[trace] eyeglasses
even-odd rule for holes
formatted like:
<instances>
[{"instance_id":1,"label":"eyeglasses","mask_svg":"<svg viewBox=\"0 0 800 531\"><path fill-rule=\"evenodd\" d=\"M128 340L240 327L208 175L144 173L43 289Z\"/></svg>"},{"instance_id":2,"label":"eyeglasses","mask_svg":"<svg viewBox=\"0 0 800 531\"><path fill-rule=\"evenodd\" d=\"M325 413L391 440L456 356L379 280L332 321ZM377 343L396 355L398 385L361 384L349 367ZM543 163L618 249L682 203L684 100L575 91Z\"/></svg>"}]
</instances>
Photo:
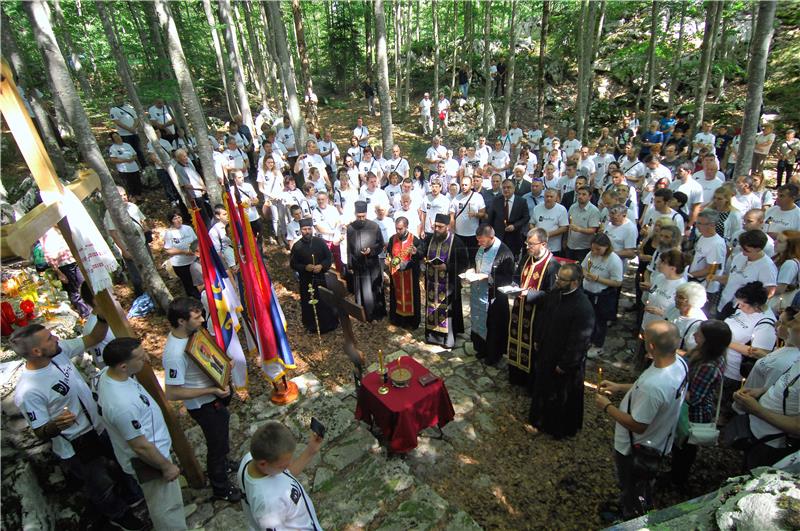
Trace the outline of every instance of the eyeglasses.
<instances>
[{"instance_id":1,"label":"eyeglasses","mask_svg":"<svg viewBox=\"0 0 800 531\"><path fill-rule=\"evenodd\" d=\"M541 245L545 242L526 242L526 246L531 247Z\"/></svg>"},{"instance_id":2,"label":"eyeglasses","mask_svg":"<svg viewBox=\"0 0 800 531\"><path fill-rule=\"evenodd\" d=\"M566 279L560 276L557 276L556 279L557 282L568 283L573 281L571 280L573 279L569 278Z\"/></svg>"}]
</instances>

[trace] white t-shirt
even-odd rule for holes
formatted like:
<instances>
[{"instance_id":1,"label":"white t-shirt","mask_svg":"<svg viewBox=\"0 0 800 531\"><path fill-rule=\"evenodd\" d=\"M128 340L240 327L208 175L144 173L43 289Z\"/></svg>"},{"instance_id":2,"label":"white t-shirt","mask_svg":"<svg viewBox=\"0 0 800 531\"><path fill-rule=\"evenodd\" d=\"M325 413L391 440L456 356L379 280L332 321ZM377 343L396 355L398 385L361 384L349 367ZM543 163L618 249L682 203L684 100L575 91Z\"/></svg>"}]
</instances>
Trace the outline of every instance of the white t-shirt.
<instances>
[{"instance_id":1,"label":"white t-shirt","mask_svg":"<svg viewBox=\"0 0 800 531\"><path fill-rule=\"evenodd\" d=\"M616 253L612 252L607 257L595 256L591 253L588 253L581 264L583 270L604 279L608 279L621 282L623 277L622 261ZM599 293L609 287L605 284L584 278L583 283L583 288L588 292L595 294ZM591 268L589 268L589 262L591 259Z\"/></svg>"},{"instance_id":2,"label":"white t-shirt","mask_svg":"<svg viewBox=\"0 0 800 531\"><path fill-rule=\"evenodd\" d=\"M604 231L611 241L614 252L619 252L628 249L633 249L637 248L636 241L638 237L638 232L635 224L626 218L624 222L617 227L611 222L606 223Z\"/></svg>"},{"instance_id":3,"label":"white t-shirt","mask_svg":"<svg viewBox=\"0 0 800 531\"><path fill-rule=\"evenodd\" d=\"M693 140L693 144L696 144L692 152L694 154L698 153L701 146L707 146L711 150L710 153L714 153L713 149L715 142L715 135L711 133L707 133L700 131L695 135Z\"/></svg>"},{"instance_id":4,"label":"white t-shirt","mask_svg":"<svg viewBox=\"0 0 800 531\"><path fill-rule=\"evenodd\" d=\"M286 227L286 238L287 242L292 242L292 244L300 239L301 235L300 227L299 222L295 220L291 220Z\"/></svg>"},{"instance_id":5,"label":"white t-shirt","mask_svg":"<svg viewBox=\"0 0 800 531\"><path fill-rule=\"evenodd\" d=\"M544 229L549 233L561 227L567 227L569 223L568 213L565 207L559 203L555 203L552 209L547 209L543 202L534 208L533 213L530 219L530 223L536 227ZM548 249L552 252L559 252L562 248L562 234L548 238Z\"/></svg>"},{"instance_id":6,"label":"white t-shirt","mask_svg":"<svg viewBox=\"0 0 800 531\"><path fill-rule=\"evenodd\" d=\"M134 108L129 104L126 103L120 106L112 106L110 110L110 116L113 121L119 121L128 127L133 128L135 122L137 117L137 114ZM122 137L135 135L135 132L131 132L118 126L115 124L116 131Z\"/></svg>"},{"instance_id":7,"label":"white t-shirt","mask_svg":"<svg viewBox=\"0 0 800 531\"><path fill-rule=\"evenodd\" d=\"M795 363L788 372L784 373L759 399L760 405L769 411L789 416L797 416L800 412L800 381L798 377L800 373L800 363ZM774 434L781 433L780 429L754 415L750 415L750 427L753 434L756 438L762 438ZM780 438L766 443L771 446L777 448L785 446L785 438Z\"/></svg>"},{"instance_id":8,"label":"white t-shirt","mask_svg":"<svg viewBox=\"0 0 800 531\"><path fill-rule=\"evenodd\" d=\"M308 181L310 168L315 167L317 168L321 176L327 176L326 164L322 157L318 154L307 154L301 161L301 169L305 180Z\"/></svg>"},{"instance_id":9,"label":"white t-shirt","mask_svg":"<svg viewBox=\"0 0 800 531\"><path fill-rule=\"evenodd\" d=\"M437 214L445 214L449 213L450 206L450 202L444 194L440 193L435 198L432 194L428 194L421 206L421 210L425 213L425 219L424 232L431 233L433 232L433 225Z\"/></svg>"},{"instance_id":10,"label":"white t-shirt","mask_svg":"<svg viewBox=\"0 0 800 531\"><path fill-rule=\"evenodd\" d=\"M129 378L123 382L109 378L106 368L101 374L97 385L98 405L106 424L115 455L122 469L129 474L135 474L130 460L137 455L127 442L141 436L154 445L165 459L170 459L171 438L160 408L154 399L138 382L135 378Z\"/></svg>"},{"instance_id":11,"label":"white t-shirt","mask_svg":"<svg viewBox=\"0 0 800 531\"><path fill-rule=\"evenodd\" d=\"M105 365L102 355L103 350L107 344L116 338L113 332L110 327L109 327L105 336L101 342L87 350L92 356L94 364L98 369L103 369ZM89 335L94 329L98 322L97 316L92 312L87 318L82 331L83 335Z\"/></svg>"},{"instance_id":12,"label":"white t-shirt","mask_svg":"<svg viewBox=\"0 0 800 531\"><path fill-rule=\"evenodd\" d=\"M487 164L491 165L494 168L503 168L507 166L510 162L510 158L509 154L505 151L501 149L500 151L493 150L488 157ZM506 170L498 172L503 176L507 174Z\"/></svg>"},{"instance_id":13,"label":"white t-shirt","mask_svg":"<svg viewBox=\"0 0 800 531\"><path fill-rule=\"evenodd\" d=\"M752 192L746 195L740 195L738 194L732 198L732 205L744 215L747 211L754 209L761 209L762 205L761 198L756 194Z\"/></svg>"},{"instance_id":14,"label":"white t-shirt","mask_svg":"<svg viewBox=\"0 0 800 531\"><path fill-rule=\"evenodd\" d=\"M752 347L769 351L773 349L777 338L775 328L776 317L768 308L765 312L746 314L740 310L725 320L731 330L733 342L745 344L750 343ZM741 380L740 368L743 355L731 349L727 349L724 377L735 380Z\"/></svg>"},{"instance_id":15,"label":"white t-shirt","mask_svg":"<svg viewBox=\"0 0 800 531\"><path fill-rule=\"evenodd\" d=\"M433 100L423 98L419 104L420 112L423 117L431 117L431 111L433 104Z\"/></svg>"},{"instance_id":16,"label":"white t-shirt","mask_svg":"<svg viewBox=\"0 0 800 531\"><path fill-rule=\"evenodd\" d=\"M282 530L297 530L322 529L316 515L313 503L300 482L287 471L276 475L259 478L253 478L245 468L254 459L249 452L242 459L237 474L237 483L243 493L242 502L242 509L247 519L250 531L260 531L265 529Z\"/></svg>"},{"instance_id":17,"label":"white t-shirt","mask_svg":"<svg viewBox=\"0 0 800 531\"><path fill-rule=\"evenodd\" d=\"M717 309L721 310L726 304L734 299L735 292L741 287L750 282L759 281L767 288L776 285L777 277L777 269L771 258L765 254L763 257L754 261L750 261L743 254L739 254L733 257L728 275L728 280L722 292Z\"/></svg>"},{"instance_id":18,"label":"white t-shirt","mask_svg":"<svg viewBox=\"0 0 800 531\"><path fill-rule=\"evenodd\" d=\"M789 259L782 264L778 273L777 280L777 284L793 285L797 286L800 285L800 264L797 259Z\"/></svg>"},{"instance_id":19,"label":"white t-shirt","mask_svg":"<svg viewBox=\"0 0 800 531\"><path fill-rule=\"evenodd\" d=\"M258 207L256 205L258 201L258 195L252 184L248 182L241 183L243 184L237 185L242 203L248 204L247 213L249 221L254 221L260 218ZM231 192L233 195L233 190Z\"/></svg>"},{"instance_id":20,"label":"white t-shirt","mask_svg":"<svg viewBox=\"0 0 800 531\"><path fill-rule=\"evenodd\" d=\"M112 144L109 148L109 156L113 158L126 159L132 158L132 161L119 163L115 165L118 172L125 173L130 173L139 171L139 166L137 162L137 155L134 149L128 144L124 142L120 144Z\"/></svg>"},{"instance_id":21,"label":"white t-shirt","mask_svg":"<svg viewBox=\"0 0 800 531\"><path fill-rule=\"evenodd\" d=\"M359 145L363 148L368 147L369 132L368 127L361 125L363 126L356 126L352 132L352 136L354 136L358 139Z\"/></svg>"},{"instance_id":22,"label":"white t-shirt","mask_svg":"<svg viewBox=\"0 0 800 531\"><path fill-rule=\"evenodd\" d=\"M652 206L646 209L644 216L642 218L642 225L654 226L656 220L658 220L664 217L669 218L678 228L682 234L684 232L685 224L682 216L673 209L669 208L667 213L663 213L658 211Z\"/></svg>"},{"instance_id":23,"label":"white t-shirt","mask_svg":"<svg viewBox=\"0 0 800 531\"><path fill-rule=\"evenodd\" d=\"M538 129L534 130L535 129L530 129L527 133L528 140L531 145L532 150L538 150L540 145L543 134L542 130Z\"/></svg>"},{"instance_id":24,"label":"white t-shirt","mask_svg":"<svg viewBox=\"0 0 800 531\"><path fill-rule=\"evenodd\" d=\"M571 156L577 151L579 151L582 146L581 141L577 139L567 139L563 141L561 146L567 157Z\"/></svg>"},{"instance_id":25,"label":"white t-shirt","mask_svg":"<svg viewBox=\"0 0 800 531\"><path fill-rule=\"evenodd\" d=\"M294 132L291 126L279 129L276 133L276 138L286 149L286 153L287 157L294 157L298 155Z\"/></svg>"},{"instance_id":26,"label":"white t-shirt","mask_svg":"<svg viewBox=\"0 0 800 531\"><path fill-rule=\"evenodd\" d=\"M229 170L238 170L243 172L243 174L247 175L249 166L249 162L245 154L241 149L238 148L234 150L226 149L223 152L225 168Z\"/></svg>"},{"instance_id":27,"label":"white t-shirt","mask_svg":"<svg viewBox=\"0 0 800 531\"><path fill-rule=\"evenodd\" d=\"M685 194L688 199L682 210L687 214L691 214L691 208L696 204L705 202L704 197L705 192L702 186L694 178L690 176L685 183L681 180L674 180L668 187L671 191L675 192L679 191Z\"/></svg>"},{"instance_id":28,"label":"white t-shirt","mask_svg":"<svg viewBox=\"0 0 800 531\"><path fill-rule=\"evenodd\" d=\"M184 224L178 229L172 228L165 230L163 237L164 241L164 249L174 248L184 251L190 250L192 243L198 240L194 230L189 226ZM170 262L173 266L184 266L189 265L196 261L197 257L193 255L187 255L179 254L170 256Z\"/></svg>"},{"instance_id":29,"label":"white t-shirt","mask_svg":"<svg viewBox=\"0 0 800 531\"><path fill-rule=\"evenodd\" d=\"M788 230L800 230L800 207L795 206L791 209L787 211L782 210L779 206L775 205L767 210L765 216L765 222L766 232L773 233L779 233Z\"/></svg>"},{"instance_id":30,"label":"white t-shirt","mask_svg":"<svg viewBox=\"0 0 800 531\"><path fill-rule=\"evenodd\" d=\"M755 139L754 152L758 154L767 155L771 147L775 140L776 136L773 132L766 135L762 132L757 134Z\"/></svg>"},{"instance_id":31,"label":"white t-shirt","mask_svg":"<svg viewBox=\"0 0 800 531\"><path fill-rule=\"evenodd\" d=\"M686 277L680 277L674 280L667 279L661 272L655 272L651 277L651 289L643 294L642 299L645 306L652 306L664 310L665 314L667 309L674 304L675 293L678 287L686 282ZM641 327L643 329L651 322L665 319L665 317L645 311L643 315Z\"/></svg>"},{"instance_id":32,"label":"white t-shirt","mask_svg":"<svg viewBox=\"0 0 800 531\"><path fill-rule=\"evenodd\" d=\"M154 105L148 109L148 113L151 120L163 125L173 119L173 117L169 109L168 105L164 104L160 109ZM175 134L175 125L166 126L166 131L171 135Z\"/></svg>"},{"instance_id":33,"label":"white t-shirt","mask_svg":"<svg viewBox=\"0 0 800 531\"><path fill-rule=\"evenodd\" d=\"M652 190L657 182L662 179L666 179L668 183L672 183L672 174L666 166L660 164L654 169L647 168L645 175L645 187Z\"/></svg>"},{"instance_id":34,"label":"white t-shirt","mask_svg":"<svg viewBox=\"0 0 800 531\"><path fill-rule=\"evenodd\" d=\"M757 360L746 380L745 388L767 388L771 386L788 370L800 359L800 348L793 346L785 346L769 353L765 356ZM734 408L741 413L740 409L736 403Z\"/></svg>"},{"instance_id":35,"label":"white t-shirt","mask_svg":"<svg viewBox=\"0 0 800 531\"><path fill-rule=\"evenodd\" d=\"M162 364L164 368L166 385L181 386L187 388L215 388L214 383L186 353L185 350L190 338L177 338L171 332L167 338L164 348L162 359ZM212 392L192 399L182 400L188 410L198 409L204 404L214 401L216 397Z\"/></svg>"},{"instance_id":36,"label":"white t-shirt","mask_svg":"<svg viewBox=\"0 0 800 531\"><path fill-rule=\"evenodd\" d=\"M660 369L652 365L643 372L625 395L618 409L626 413L629 411L635 421L648 426L642 434L633 433L634 444L640 444L668 454L671 452L674 432L687 386L683 384L687 379L688 369L682 358L677 357L671 365ZM614 446L615 450L624 455L631 455L631 432L621 424L615 423Z\"/></svg>"},{"instance_id":37,"label":"white t-shirt","mask_svg":"<svg viewBox=\"0 0 800 531\"><path fill-rule=\"evenodd\" d=\"M437 171L438 162L445 160L447 154L447 150L444 146L440 145L436 148L432 146L427 149L425 159L426 157L426 161L431 160L437 160L433 163L429 163L429 167L430 171L435 172Z\"/></svg>"},{"instance_id":38,"label":"white t-shirt","mask_svg":"<svg viewBox=\"0 0 800 531\"><path fill-rule=\"evenodd\" d=\"M724 239L717 234L712 235L714 236L708 237L700 236L695 245L695 253L689 271L692 272L704 269L710 265L715 265L722 266L725 261L727 251L727 247ZM707 283L703 280L703 284L707 284L705 289L709 293L716 293L719 289L719 282L713 282ZM717 267L718 273L720 268Z\"/></svg>"},{"instance_id":39,"label":"white t-shirt","mask_svg":"<svg viewBox=\"0 0 800 531\"><path fill-rule=\"evenodd\" d=\"M125 203L128 214L133 220L138 233L143 240L145 239L143 224L146 218L137 205L130 202ZM107 210L104 215L103 220L103 224L108 231L117 230L109 211Z\"/></svg>"},{"instance_id":40,"label":"white t-shirt","mask_svg":"<svg viewBox=\"0 0 800 531\"><path fill-rule=\"evenodd\" d=\"M476 217L470 217L469 213L477 214L480 210L485 208L484 199L480 193L469 192L466 194L459 193L452 201L450 207L450 212L455 216L455 235L462 236L474 237L481 221Z\"/></svg>"},{"instance_id":41,"label":"white t-shirt","mask_svg":"<svg viewBox=\"0 0 800 531\"><path fill-rule=\"evenodd\" d=\"M314 209L312 218L315 227L319 225L330 233L319 233L320 237L327 241L332 241L340 234L341 216L335 206L329 204L325 209L321 209L319 206Z\"/></svg>"},{"instance_id":42,"label":"white t-shirt","mask_svg":"<svg viewBox=\"0 0 800 531\"><path fill-rule=\"evenodd\" d=\"M694 173L692 177L699 183L703 191L703 203L706 203L712 200L714 192L723 184L724 179L724 175L718 172L714 179L706 179L704 171Z\"/></svg>"},{"instance_id":43,"label":"white t-shirt","mask_svg":"<svg viewBox=\"0 0 800 531\"><path fill-rule=\"evenodd\" d=\"M391 174L392 172L396 172L400 175L401 179L405 178L409 176L410 169L409 164L407 159L401 157L397 159L393 158L387 161L385 169L387 174Z\"/></svg>"},{"instance_id":44,"label":"white t-shirt","mask_svg":"<svg viewBox=\"0 0 800 531\"><path fill-rule=\"evenodd\" d=\"M705 314L700 308L691 308L687 316L681 315L679 310L673 305L667 311L665 317L666 320L676 325L681 341L678 348L687 351L687 352L696 347L696 342L694 338L694 333L704 320L708 320Z\"/></svg>"},{"instance_id":45,"label":"white t-shirt","mask_svg":"<svg viewBox=\"0 0 800 531\"><path fill-rule=\"evenodd\" d=\"M378 178L379 184L383 174L382 169L379 163L376 160L372 159L369 161L363 160L359 162L358 167L359 174L364 174L365 176L371 171Z\"/></svg>"},{"instance_id":46,"label":"white t-shirt","mask_svg":"<svg viewBox=\"0 0 800 531\"><path fill-rule=\"evenodd\" d=\"M415 235L419 234L418 230L421 224L421 221L417 207L411 206L408 211L402 210L402 208L398 208L394 210L393 218L395 221L400 217L405 217L408 221L408 231Z\"/></svg>"},{"instance_id":47,"label":"white t-shirt","mask_svg":"<svg viewBox=\"0 0 800 531\"><path fill-rule=\"evenodd\" d=\"M558 185L558 189L561 195L562 200L564 196L568 192L576 190L575 189L577 178L577 174L571 178L567 175L563 175L559 180Z\"/></svg>"},{"instance_id":48,"label":"white t-shirt","mask_svg":"<svg viewBox=\"0 0 800 531\"><path fill-rule=\"evenodd\" d=\"M104 425L99 415L90 388L70 359L85 351L83 337L72 339L59 341L60 353L51 359L51 363L45 367L34 370L23 367L15 391L14 402L25 415L28 422L32 429L38 429L62 414L65 407L77 417L75 423L61 431L60 436L52 438L52 450L63 460L76 455L69 441L86 433L94 427L98 433L102 433Z\"/></svg>"},{"instance_id":49,"label":"white t-shirt","mask_svg":"<svg viewBox=\"0 0 800 531\"><path fill-rule=\"evenodd\" d=\"M581 207L579 203L575 202L569 207L568 214L572 224L582 228L596 228L600 226L600 213L596 206L591 203L587 203L585 207ZM594 235L579 233L575 231L568 231L568 247L573 250L585 249L589 249Z\"/></svg>"},{"instance_id":50,"label":"white t-shirt","mask_svg":"<svg viewBox=\"0 0 800 531\"><path fill-rule=\"evenodd\" d=\"M331 141L320 140L316 143L321 154L332 150L332 153L328 155L322 156L324 163L331 167L332 171L336 172L338 168L337 161L340 155L339 149L335 142Z\"/></svg>"},{"instance_id":51,"label":"white t-shirt","mask_svg":"<svg viewBox=\"0 0 800 531\"><path fill-rule=\"evenodd\" d=\"M511 138L511 142L515 145L519 143L523 136L523 132L521 128L513 128L508 131L509 138Z\"/></svg>"}]
</instances>

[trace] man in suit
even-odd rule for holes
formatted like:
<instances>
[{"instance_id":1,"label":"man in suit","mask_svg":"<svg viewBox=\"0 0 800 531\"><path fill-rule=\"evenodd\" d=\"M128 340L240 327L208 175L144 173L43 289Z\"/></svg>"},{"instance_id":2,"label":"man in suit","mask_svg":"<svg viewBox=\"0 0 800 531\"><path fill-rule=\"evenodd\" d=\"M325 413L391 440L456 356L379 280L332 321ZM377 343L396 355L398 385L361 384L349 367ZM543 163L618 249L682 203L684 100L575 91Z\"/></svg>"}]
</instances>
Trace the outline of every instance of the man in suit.
<instances>
[{"instance_id":1,"label":"man in suit","mask_svg":"<svg viewBox=\"0 0 800 531\"><path fill-rule=\"evenodd\" d=\"M531 183L525 179L525 168L519 165L514 167L513 174L513 180L515 188L514 195L518 197L522 197L523 196L531 191Z\"/></svg>"},{"instance_id":2,"label":"man in suit","mask_svg":"<svg viewBox=\"0 0 800 531\"><path fill-rule=\"evenodd\" d=\"M502 242L506 244L515 256L519 256L524 242L529 220L529 214L526 201L514 195L515 187L514 179L505 179L502 184L502 196L496 197L490 210L488 222L492 226Z\"/></svg>"}]
</instances>

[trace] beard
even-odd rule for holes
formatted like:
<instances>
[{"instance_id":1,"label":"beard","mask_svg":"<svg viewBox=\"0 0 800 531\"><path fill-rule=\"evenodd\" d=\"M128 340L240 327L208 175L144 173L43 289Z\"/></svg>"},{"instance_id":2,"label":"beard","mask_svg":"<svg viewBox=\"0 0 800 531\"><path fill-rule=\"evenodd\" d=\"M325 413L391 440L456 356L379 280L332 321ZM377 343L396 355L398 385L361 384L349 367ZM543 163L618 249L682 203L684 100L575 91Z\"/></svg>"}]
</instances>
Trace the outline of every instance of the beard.
<instances>
[{"instance_id":1,"label":"beard","mask_svg":"<svg viewBox=\"0 0 800 531\"><path fill-rule=\"evenodd\" d=\"M434 232L433 236L432 237L433 241L439 242L443 241L446 237L448 232L443 232L445 233L441 234L438 232Z\"/></svg>"},{"instance_id":2,"label":"beard","mask_svg":"<svg viewBox=\"0 0 800 531\"><path fill-rule=\"evenodd\" d=\"M306 243L312 242L311 241L313 236L312 234L303 234L301 237L302 240Z\"/></svg>"}]
</instances>

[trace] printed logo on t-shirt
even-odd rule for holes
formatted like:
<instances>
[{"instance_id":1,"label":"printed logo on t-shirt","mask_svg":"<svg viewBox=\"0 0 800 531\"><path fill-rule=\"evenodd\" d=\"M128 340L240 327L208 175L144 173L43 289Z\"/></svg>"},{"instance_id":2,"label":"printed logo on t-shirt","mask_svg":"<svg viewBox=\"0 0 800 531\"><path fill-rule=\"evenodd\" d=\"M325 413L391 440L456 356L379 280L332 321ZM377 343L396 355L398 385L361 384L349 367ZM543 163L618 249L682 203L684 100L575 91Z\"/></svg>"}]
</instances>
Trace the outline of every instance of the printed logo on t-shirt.
<instances>
[{"instance_id":1,"label":"printed logo on t-shirt","mask_svg":"<svg viewBox=\"0 0 800 531\"><path fill-rule=\"evenodd\" d=\"M135 420L132 420L131 423L133 427L133 428L138 430L141 429L141 425L139 421Z\"/></svg>"},{"instance_id":2,"label":"printed logo on t-shirt","mask_svg":"<svg viewBox=\"0 0 800 531\"><path fill-rule=\"evenodd\" d=\"M34 422L36 419L37 418L35 412L27 412L27 415L30 421L30 422Z\"/></svg>"},{"instance_id":3,"label":"printed logo on t-shirt","mask_svg":"<svg viewBox=\"0 0 800 531\"><path fill-rule=\"evenodd\" d=\"M147 406L150 406L150 403L148 398L144 395L140 394L139 397L143 403Z\"/></svg>"},{"instance_id":4,"label":"printed logo on t-shirt","mask_svg":"<svg viewBox=\"0 0 800 531\"><path fill-rule=\"evenodd\" d=\"M542 222L544 219L544 217L540 215L538 219L539 222Z\"/></svg>"},{"instance_id":5,"label":"printed logo on t-shirt","mask_svg":"<svg viewBox=\"0 0 800 531\"><path fill-rule=\"evenodd\" d=\"M70 388L68 384L64 381L58 381L54 386L53 384L52 389L56 392L65 397L68 393Z\"/></svg>"},{"instance_id":6,"label":"printed logo on t-shirt","mask_svg":"<svg viewBox=\"0 0 800 531\"><path fill-rule=\"evenodd\" d=\"M297 504L301 496L299 489L293 486L291 490L290 497L292 501L296 504Z\"/></svg>"},{"instance_id":7,"label":"printed logo on t-shirt","mask_svg":"<svg viewBox=\"0 0 800 531\"><path fill-rule=\"evenodd\" d=\"M177 378L177 370L175 369L169 369L169 377L172 378Z\"/></svg>"}]
</instances>

